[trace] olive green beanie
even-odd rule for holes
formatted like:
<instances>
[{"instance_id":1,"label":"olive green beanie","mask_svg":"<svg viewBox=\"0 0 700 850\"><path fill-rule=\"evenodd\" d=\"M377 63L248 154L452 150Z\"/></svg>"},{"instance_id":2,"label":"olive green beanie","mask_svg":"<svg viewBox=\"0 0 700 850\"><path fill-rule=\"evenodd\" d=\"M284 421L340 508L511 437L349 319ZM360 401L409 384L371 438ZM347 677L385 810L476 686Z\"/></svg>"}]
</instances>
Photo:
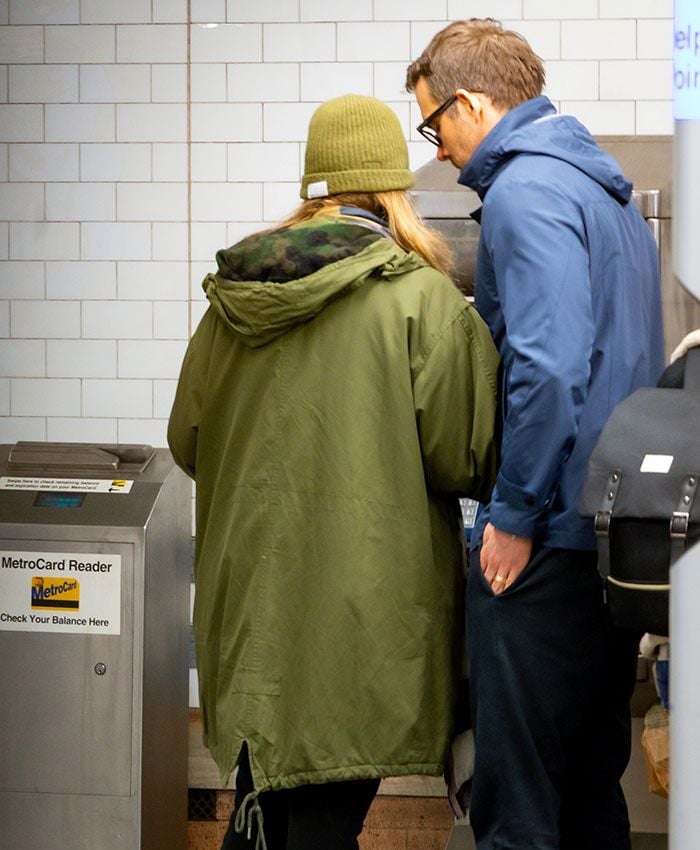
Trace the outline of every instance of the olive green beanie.
<instances>
[{"instance_id":1,"label":"olive green beanie","mask_svg":"<svg viewBox=\"0 0 700 850\"><path fill-rule=\"evenodd\" d=\"M415 182L408 166L408 150L399 121L395 113L381 101L372 97L351 94L335 98L321 105L313 114L309 127L305 159L305 171L302 181L300 195L303 199L330 196L347 192L376 192L409 189Z\"/></svg>"}]
</instances>

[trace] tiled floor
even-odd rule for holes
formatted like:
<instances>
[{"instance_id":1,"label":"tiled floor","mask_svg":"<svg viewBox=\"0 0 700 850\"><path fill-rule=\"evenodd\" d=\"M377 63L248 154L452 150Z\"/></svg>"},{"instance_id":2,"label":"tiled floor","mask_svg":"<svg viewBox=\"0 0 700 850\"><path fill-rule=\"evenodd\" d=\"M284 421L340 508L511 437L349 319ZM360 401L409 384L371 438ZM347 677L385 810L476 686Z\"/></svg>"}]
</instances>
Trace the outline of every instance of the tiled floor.
<instances>
[{"instance_id":1,"label":"tiled floor","mask_svg":"<svg viewBox=\"0 0 700 850\"><path fill-rule=\"evenodd\" d=\"M403 796L378 796L370 809L360 841L360 850L445 850L453 825L452 814L446 799ZM216 821L191 821L188 826L188 850L218 850L225 831L233 802L233 793L221 790L217 795Z\"/></svg>"},{"instance_id":2,"label":"tiled floor","mask_svg":"<svg viewBox=\"0 0 700 850\"><path fill-rule=\"evenodd\" d=\"M389 794L379 794L372 803L360 841L360 850L475 850L476 846L469 825L460 823L457 827L446 799L439 797L396 796ZM217 791L215 807L216 820L200 821L192 820L188 825L188 850L219 850L233 805L234 795L232 791ZM632 850L668 850L668 836L648 833L632 833Z\"/></svg>"},{"instance_id":3,"label":"tiled floor","mask_svg":"<svg viewBox=\"0 0 700 850\"><path fill-rule=\"evenodd\" d=\"M360 850L476 850L470 827L460 824L455 829L452 814L446 800L439 798L383 795L376 798L369 812L360 841ZM190 821L188 836L188 850L218 850L225 832L233 803L233 792L220 790L217 794L216 821ZM632 835L632 850L668 850L667 836L636 833Z\"/></svg>"}]
</instances>

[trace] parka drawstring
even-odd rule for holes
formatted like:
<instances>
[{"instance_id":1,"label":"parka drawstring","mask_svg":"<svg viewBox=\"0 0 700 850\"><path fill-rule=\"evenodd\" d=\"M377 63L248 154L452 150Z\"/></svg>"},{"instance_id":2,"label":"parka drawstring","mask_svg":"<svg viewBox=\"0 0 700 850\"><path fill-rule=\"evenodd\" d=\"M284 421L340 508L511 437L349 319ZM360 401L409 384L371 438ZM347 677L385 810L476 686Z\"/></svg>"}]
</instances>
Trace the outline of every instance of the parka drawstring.
<instances>
[{"instance_id":1,"label":"parka drawstring","mask_svg":"<svg viewBox=\"0 0 700 850\"><path fill-rule=\"evenodd\" d=\"M234 824L234 828L237 833L242 833L246 827L247 821L247 839L250 840L252 832L253 818L257 817L257 832L255 846L255 850L267 850L267 846L264 835L264 821L262 809L258 801L258 792L253 791L244 798L237 812Z\"/></svg>"}]
</instances>

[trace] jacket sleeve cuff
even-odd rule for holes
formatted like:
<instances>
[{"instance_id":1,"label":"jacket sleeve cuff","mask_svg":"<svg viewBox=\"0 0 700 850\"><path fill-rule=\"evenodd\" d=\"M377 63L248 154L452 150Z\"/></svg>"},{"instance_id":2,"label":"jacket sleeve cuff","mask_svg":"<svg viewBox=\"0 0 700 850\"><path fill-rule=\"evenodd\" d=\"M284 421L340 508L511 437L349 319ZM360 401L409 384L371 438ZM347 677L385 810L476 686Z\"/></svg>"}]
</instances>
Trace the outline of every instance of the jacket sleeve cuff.
<instances>
[{"instance_id":1,"label":"jacket sleeve cuff","mask_svg":"<svg viewBox=\"0 0 700 850\"><path fill-rule=\"evenodd\" d=\"M534 492L518 486L507 480L503 475L499 474L493 493L489 513L489 521L497 528L502 531L524 537L530 538L534 537L539 518L546 509L550 500Z\"/></svg>"}]
</instances>

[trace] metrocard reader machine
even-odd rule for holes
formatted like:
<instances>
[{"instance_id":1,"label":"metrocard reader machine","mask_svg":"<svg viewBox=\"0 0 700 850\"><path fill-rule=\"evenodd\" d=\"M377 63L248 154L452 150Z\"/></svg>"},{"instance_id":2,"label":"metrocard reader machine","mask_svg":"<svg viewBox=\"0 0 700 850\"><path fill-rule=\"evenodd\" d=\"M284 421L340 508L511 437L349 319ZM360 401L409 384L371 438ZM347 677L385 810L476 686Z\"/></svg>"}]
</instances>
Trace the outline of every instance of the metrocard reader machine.
<instances>
[{"instance_id":1,"label":"metrocard reader machine","mask_svg":"<svg viewBox=\"0 0 700 850\"><path fill-rule=\"evenodd\" d=\"M182 850L186 847L189 599L191 550L191 484L166 451L148 446L26 442L0 448L0 847L15 850L137 850Z\"/></svg>"}]
</instances>

